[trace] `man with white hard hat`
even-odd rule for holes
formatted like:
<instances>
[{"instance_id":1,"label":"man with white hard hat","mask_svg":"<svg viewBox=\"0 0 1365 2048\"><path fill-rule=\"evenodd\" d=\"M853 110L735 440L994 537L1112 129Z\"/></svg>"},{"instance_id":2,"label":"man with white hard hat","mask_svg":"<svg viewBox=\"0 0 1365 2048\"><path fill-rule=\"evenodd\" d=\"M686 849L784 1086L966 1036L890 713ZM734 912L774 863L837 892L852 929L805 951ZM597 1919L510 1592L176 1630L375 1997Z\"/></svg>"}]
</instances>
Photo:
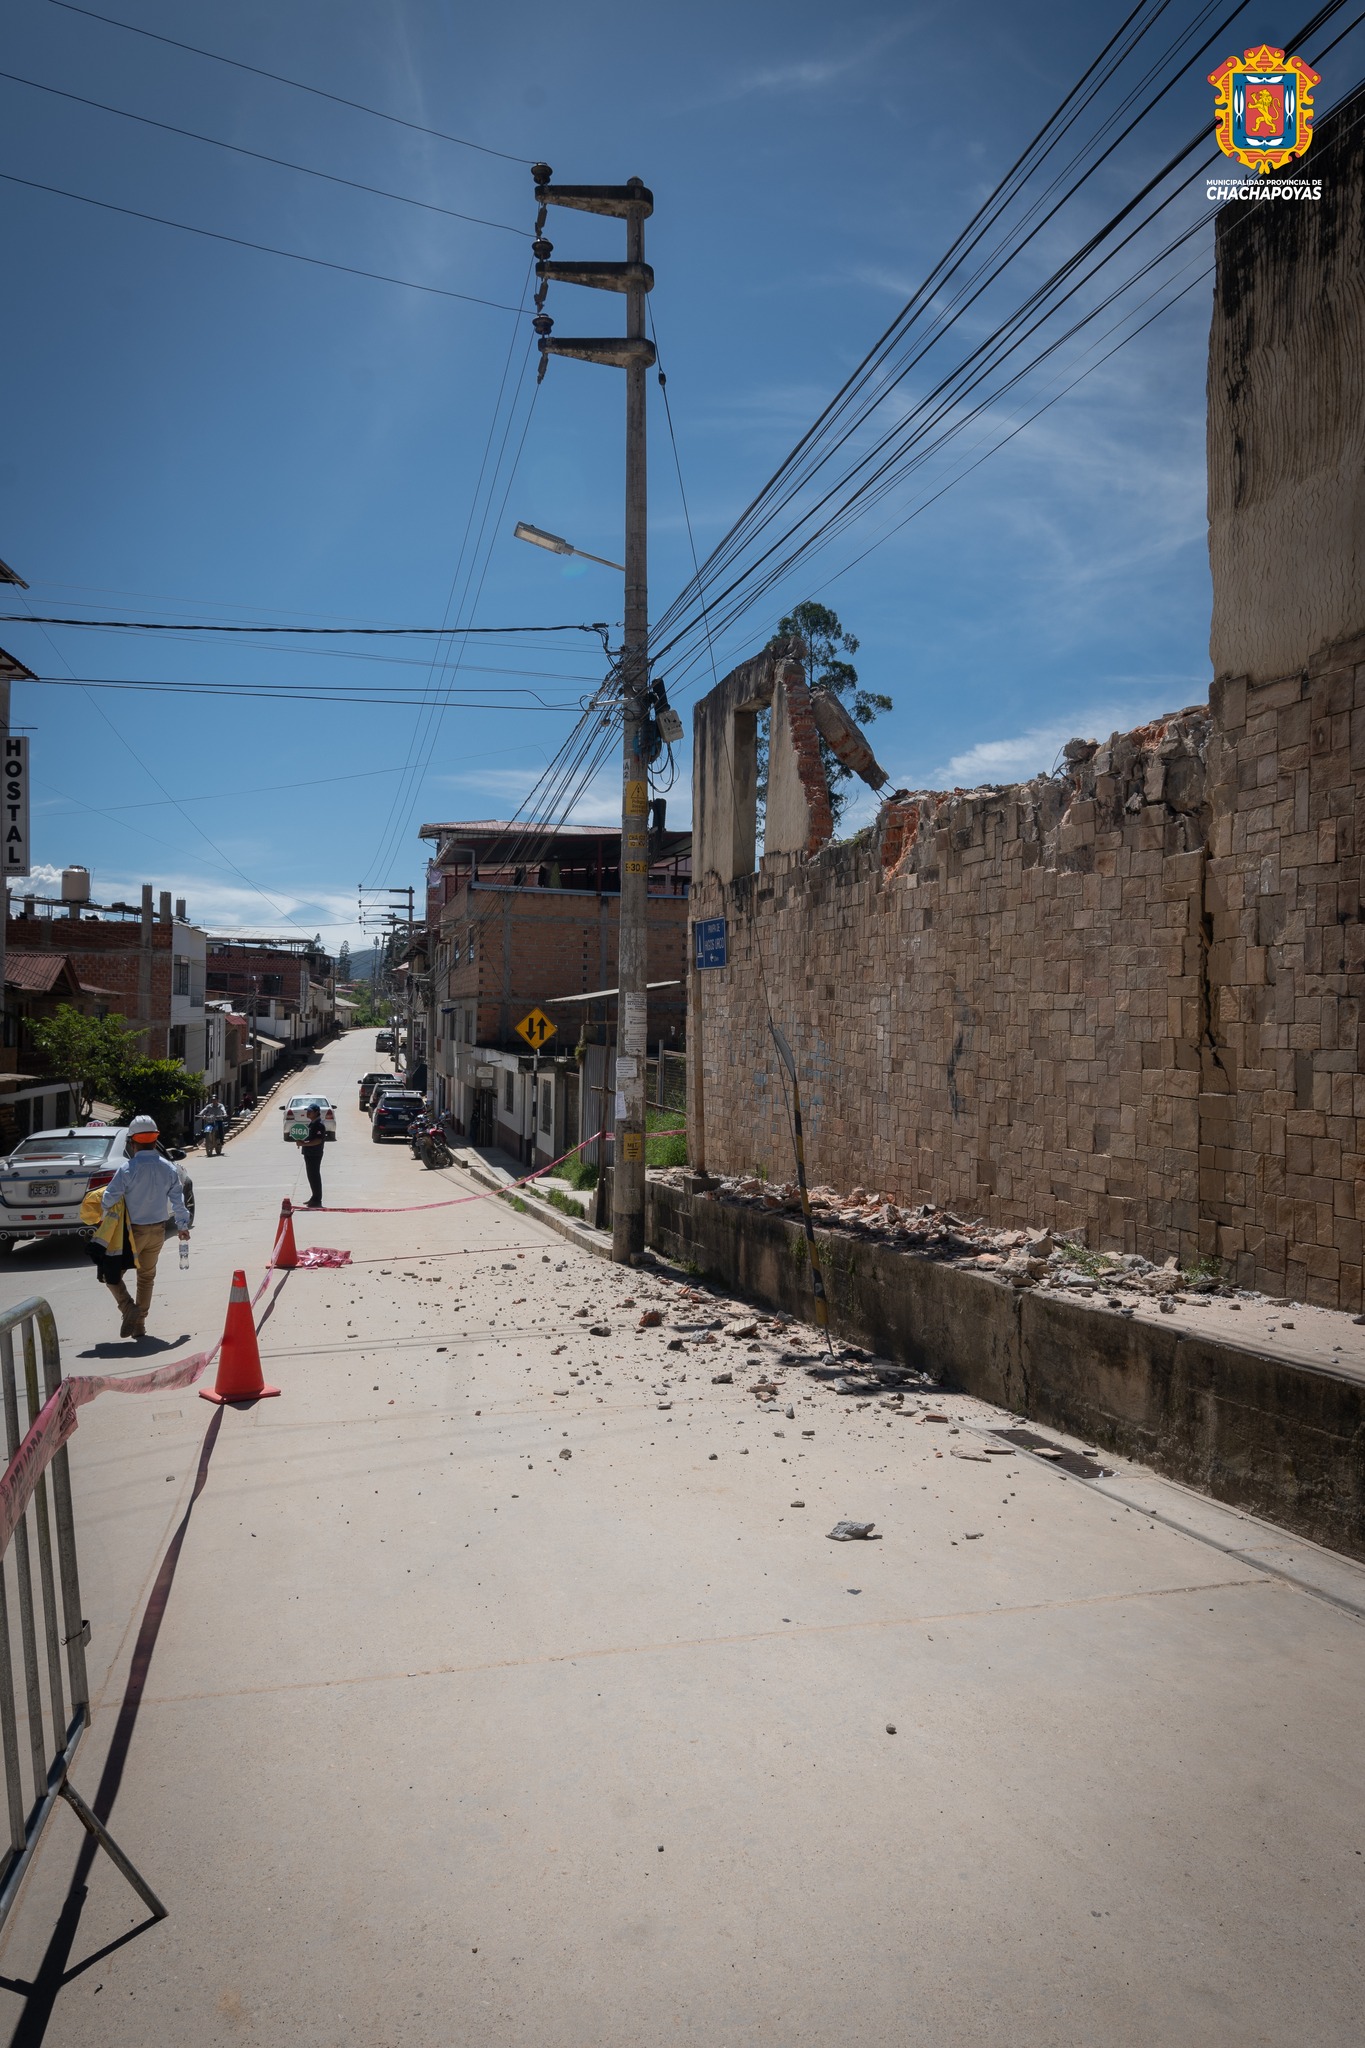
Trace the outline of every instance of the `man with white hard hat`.
<instances>
[{"instance_id":1,"label":"man with white hard hat","mask_svg":"<svg viewBox=\"0 0 1365 2048\"><path fill-rule=\"evenodd\" d=\"M106 1213L123 1201L129 1242L137 1272L136 1301L131 1300L121 1277L109 1287L122 1313L120 1336L140 1338L145 1335L146 1318L152 1302L157 1262L163 1245L168 1215L174 1218L180 1237L188 1239L191 1225L180 1179L173 1162L158 1149L159 1129L153 1117L143 1115L133 1118L128 1127L128 1155L102 1192L102 1206Z\"/></svg>"}]
</instances>

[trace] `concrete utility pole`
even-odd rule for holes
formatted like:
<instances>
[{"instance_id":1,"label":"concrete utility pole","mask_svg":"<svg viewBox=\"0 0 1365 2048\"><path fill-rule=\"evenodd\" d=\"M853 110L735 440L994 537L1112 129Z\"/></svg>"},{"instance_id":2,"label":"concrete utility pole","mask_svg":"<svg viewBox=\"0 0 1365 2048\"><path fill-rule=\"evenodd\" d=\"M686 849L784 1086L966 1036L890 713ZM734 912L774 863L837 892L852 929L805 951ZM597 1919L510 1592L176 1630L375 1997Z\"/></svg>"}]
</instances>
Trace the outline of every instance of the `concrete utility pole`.
<instances>
[{"instance_id":1,"label":"concrete utility pole","mask_svg":"<svg viewBox=\"0 0 1365 2048\"><path fill-rule=\"evenodd\" d=\"M645 1249L645 1098L647 1053L648 756L645 737L649 711L647 568L646 372L655 362L655 349L645 336L645 298L654 276L644 259L644 221L652 212L652 195L637 176L622 186L552 186L549 165L533 166L539 215L533 247L542 286L536 304L543 309L545 285L552 280L626 293L627 331L624 338L552 338L550 316L539 310L535 320L543 358L552 354L623 368L626 372L625 529L625 630L621 667L623 727L622 810L618 944L617 1108L612 1182L613 1256L629 1264ZM625 219L627 231L627 261L549 261L553 245L543 239L545 212L551 204Z\"/></svg>"},{"instance_id":2,"label":"concrete utility pole","mask_svg":"<svg viewBox=\"0 0 1365 2048\"><path fill-rule=\"evenodd\" d=\"M8 768L8 743L10 736L11 684L16 681L36 681L34 674L13 656L0 649L0 762ZM3 1041L6 1007L5 990L9 871L7 866L0 876L0 1045ZM0 561L0 580L27 590L28 584ZM26 877L30 870L26 857L24 864L13 872ZM22 801L27 816L27 791Z\"/></svg>"}]
</instances>

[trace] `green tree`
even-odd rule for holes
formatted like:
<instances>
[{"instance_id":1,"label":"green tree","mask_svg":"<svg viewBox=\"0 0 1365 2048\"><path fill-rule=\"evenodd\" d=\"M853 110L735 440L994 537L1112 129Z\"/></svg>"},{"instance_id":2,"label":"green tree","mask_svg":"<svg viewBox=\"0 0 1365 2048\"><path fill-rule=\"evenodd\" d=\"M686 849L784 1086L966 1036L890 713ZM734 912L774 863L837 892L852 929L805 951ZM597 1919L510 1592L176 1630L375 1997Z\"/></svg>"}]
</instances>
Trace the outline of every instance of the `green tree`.
<instances>
[{"instance_id":1,"label":"green tree","mask_svg":"<svg viewBox=\"0 0 1365 2048\"><path fill-rule=\"evenodd\" d=\"M136 1056L136 1041L142 1034L117 1014L98 1018L88 1016L67 1003L60 1004L52 1018L31 1025L31 1039L55 1075L66 1083L76 1100L80 1117L88 1118L96 1098L117 1102L120 1079Z\"/></svg>"},{"instance_id":2,"label":"green tree","mask_svg":"<svg viewBox=\"0 0 1365 2048\"><path fill-rule=\"evenodd\" d=\"M181 1060L134 1058L128 1060L111 1084L110 1097L125 1121L137 1115L149 1115L156 1120L164 1137L185 1121L185 1112L197 1105L203 1094L204 1075L187 1069Z\"/></svg>"},{"instance_id":3,"label":"green tree","mask_svg":"<svg viewBox=\"0 0 1365 2048\"><path fill-rule=\"evenodd\" d=\"M337 954L335 974L338 982L349 982L351 978L351 960L349 943L343 940Z\"/></svg>"},{"instance_id":4,"label":"green tree","mask_svg":"<svg viewBox=\"0 0 1365 2048\"><path fill-rule=\"evenodd\" d=\"M779 621L777 637L799 635L806 643L809 655L807 674L811 691L828 691L843 701L857 723L866 727L880 714L894 709L891 696L860 686L857 670L847 658L858 651L859 640L844 629L838 615L830 608L812 599L799 604ZM839 760L822 736L819 743L830 791L832 813L836 829L847 802L846 786L853 772ZM763 776L766 784L766 761Z\"/></svg>"}]
</instances>

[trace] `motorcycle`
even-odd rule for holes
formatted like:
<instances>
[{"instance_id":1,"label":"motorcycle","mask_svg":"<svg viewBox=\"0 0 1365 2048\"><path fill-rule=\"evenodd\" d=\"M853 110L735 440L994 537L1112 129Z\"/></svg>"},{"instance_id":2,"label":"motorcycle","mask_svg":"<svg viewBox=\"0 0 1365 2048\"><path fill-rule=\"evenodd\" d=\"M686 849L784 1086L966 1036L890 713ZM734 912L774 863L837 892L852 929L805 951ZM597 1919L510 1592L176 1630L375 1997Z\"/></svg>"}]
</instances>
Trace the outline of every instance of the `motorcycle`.
<instances>
[{"instance_id":1,"label":"motorcycle","mask_svg":"<svg viewBox=\"0 0 1365 2048\"><path fill-rule=\"evenodd\" d=\"M420 1161L429 1170L440 1170L452 1164L452 1156L441 1120L424 1112L415 1118L410 1128L409 1139L414 1158Z\"/></svg>"},{"instance_id":2,"label":"motorcycle","mask_svg":"<svg viewBox=\"0 0 1365 2048\"><path fill-rule=\"evenodd\" d=\"M202 1122L201 1127L206 1157L221 1156L223 1152L227 1123L225 1119L212 1119Z\"/></svg>"}]
</instances>

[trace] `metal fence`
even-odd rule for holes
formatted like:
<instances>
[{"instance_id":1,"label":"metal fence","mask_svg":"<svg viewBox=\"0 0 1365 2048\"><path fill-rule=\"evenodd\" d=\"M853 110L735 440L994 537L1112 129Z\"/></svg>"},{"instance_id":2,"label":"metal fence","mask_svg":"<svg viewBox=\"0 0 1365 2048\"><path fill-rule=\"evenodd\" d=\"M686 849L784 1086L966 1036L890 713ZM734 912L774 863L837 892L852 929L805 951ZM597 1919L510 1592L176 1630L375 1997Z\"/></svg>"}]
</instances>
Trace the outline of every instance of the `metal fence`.
<instances>
[{"instance_id":1,"label":"metal fence","mask_svg":"<svg viewBox=\"0 0 1365 2048\"><path fill-rule=\"evenodd\" d=\"M670 1109L685 1117L687 1105L687 1052L673 1050L660 1045L657 1058L648 1061L649 1101L653 1106Z\"/></svg>"},{"instance_id":2,"label":"metal fence","mask_svg":"<svg viewBox=\"0 0 1365 2048\"><path fill-rule=\"evenodd\" d=\"M91 1719L85 1653L89 1632L81 1608L66 1435L74 1424L74 1406L65 1419L60 1402L61 1364L56 1322L48 1302L32 1297L0 1313L0 1380L8 1464L0 1490L5 1535L0 1536L0 1729L10 1842L0 1881L0 1928L4 1925L38 1841L59 1797L67 1803L158 1919L167 1911L70 1783L68 1774Z\"/></svg>"}]
</instances>

